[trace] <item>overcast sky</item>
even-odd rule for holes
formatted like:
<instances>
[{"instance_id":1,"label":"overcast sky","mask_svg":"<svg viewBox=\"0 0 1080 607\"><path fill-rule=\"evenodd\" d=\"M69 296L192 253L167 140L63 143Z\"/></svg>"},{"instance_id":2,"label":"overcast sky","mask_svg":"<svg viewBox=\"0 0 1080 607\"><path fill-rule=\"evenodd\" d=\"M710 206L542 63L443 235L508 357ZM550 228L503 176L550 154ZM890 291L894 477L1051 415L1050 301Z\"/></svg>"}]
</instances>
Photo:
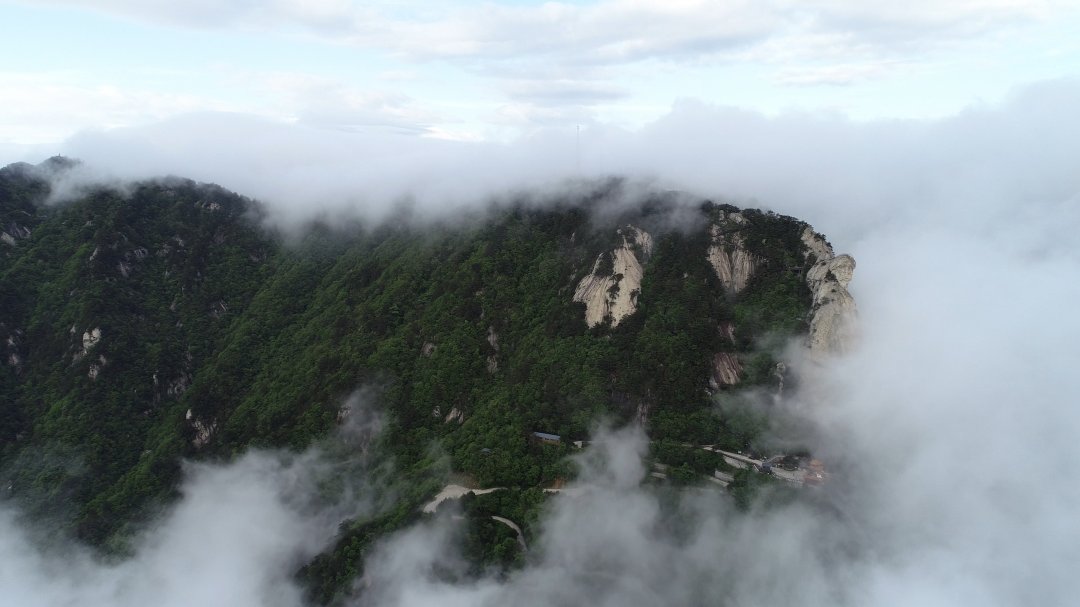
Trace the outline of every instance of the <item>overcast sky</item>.
<instances>
[{"instance_id":1,"label":"overcast sky","mask_svg":"<svg viewBox=\"0 0 1080 607\"><path fill-rule=\"evenodd\" d=\"M621 0L546 2L527 1L355 0L0 0L0 51L6 59L0 73L0 161L33 160L57 151L64 140L79 132L143 126L193 112L223 111L331 130L478 141L513 141L541 130L599 126L635 130L662 117L683 100L755 110L769 116L795 111L831 113L857 120L944 117L973 105L1000 103L1016 86L1080 74L1080 9L1068 0L913 0L902 4L837 0Z\"/></svg>"}]
</instances>

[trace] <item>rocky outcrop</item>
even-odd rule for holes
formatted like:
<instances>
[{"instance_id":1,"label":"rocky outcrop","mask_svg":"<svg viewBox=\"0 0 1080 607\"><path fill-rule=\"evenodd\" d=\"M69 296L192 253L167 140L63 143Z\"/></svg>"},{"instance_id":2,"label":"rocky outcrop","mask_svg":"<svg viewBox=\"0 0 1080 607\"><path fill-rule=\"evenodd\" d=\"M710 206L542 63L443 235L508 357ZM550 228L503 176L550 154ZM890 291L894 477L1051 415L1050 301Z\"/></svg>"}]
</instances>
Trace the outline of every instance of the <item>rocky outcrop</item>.
<instances>
[{"instance_id":1,"label":"rocky outcrop","mask_svg":"<svg viewBox=\"0 0 1080 607\"><path fill-rule=\"evenodd\" d=\"M464 413L456 407L452 407L450 411L445 416L443 415L441 406L436 405L432 411L432 416L437 419L439 418L443 419L444 423L448 424L452 422L463 423L465 418Z\"/></svg>"},{"instance_id":2,"label":"rocky outcrop","mask_svg":"<svg viewBox=\"0 0 1080 607\"><path fill-rule=\"evenodd\" d=\"M228 304L225 300L220 300L211 305L209 312L210 317L218 320L225 316L228 311Z\"/></svg>"},{"instance_id":3,"label":"rocky outcrop","mask_svg":"<svg viewBox=\"0 0 1080 607\"><path fill-rule=\"evenodd\" d=\"M498 363L497 356L499 349L498 335L493 326L488 326L487 341L493 352L486 358L486 367L489 374L493 374L498 371Z\"/></svg>"},{"instance_id":4,"label":"rocky outcrop","mask_svg":"<svg viewBox=\"0 0 1080 607\"><path fill-rule=\"evenodd\" d=\"M101 341L102 333L101 328L94 328L83 333L82 338L83 352L87 351Z\"/></svg>"},{"instance_id":5,"label":"rocky outcrop","mask_svg":"<svg viewBox=\"0 0 1080 607\"><path fill-rule=\"evenodd\" d=\"M854 300L846 288L853 276L856 261L849 255L835 255L832 248L822 237L807 226L802 235L802 240L806 248L805 254L817 260L807 272L806 280L813 298L808 339L808 344L812 356L820 356L845 353L853 343L857 312Z\"/></svg>"},{"instance_id":6,"label":"rocky outcrop","mask_svg":"<svg viewBox=\"0 0 1080 607\"><path fill-rule=\"evenodd\" d=\"M73 361L78 361L85 357L102 339L102 331L99 326L98 328L89 329L82 334L81 342L82 346L81 350L75 353L73 357ZM71 333L75 333L75 328L73 325Z\"/></svg>"},{"instance_id":7,"label":"rocky outcrop","mask_svg":"<svg viewBox=\"0 0 1080 607\"><path fill-rule=\"evenodd\" d=\"M190 385L193 377L187 373L181 373L180 375L168 383L165 390L166 395L171 398L178 398L184 394Z\"/></svg>"},{"instance_id":8,"label":"rocky outcrop","mask_svg":"<svg viewBox=\"0 0 1080 607\"><path fill-rule=\"evenodd\" d=\"M9 366L13 368L16 374L21 374L23 366L24 358L22 350L22 344L24 333L21 329L8 330L5 323L0 322L0 334L6 334L3 340L3 345L4 358Z\"/></svg>"},{"instance_id":9,"label":"rocky outcrop","mask_svg":"<svg viewBox=\"0 0 1080 607\"><path fill-rule=\"evenodd\" d=\"M783 395L787 373L787 365L783 362L777 362L773 371L773 377L775 377L777 381L777 387L776 396L779 397Z\"/></svg>"},{"instance_id":10,"label":"rocky outcrop","mask_svg":"<svg viewBox=\"0 0 1080 607\"><path fill-rule=\"evenodd\" d=\"M636 311L644 265L652 251L652 238L647 232L630 225L617 230L622 239L622 245L598 256L590 273L578 283L572 301L586 303L586 322L591 328L610 319L611 326L617 326L621 320ZM611 261L610 274L604 266L607 260Z\"/></svg>"},{"instance_id":11,"label":"rocky outcrop","mask_svg":"<svg viewBox=\"0 0 1080 607\"><path fill-rule=\"evenodd\" d=\"M192 410L188 409L185 416L186 421L189 423L195 432L195 435L192 441L192 445L197 449L207 445L217 428L217 424L215 421L205 422L194 416Z\"/></svg>"},{"instance_id":12,"label":"rocky outcrop","mask_svg":"<svg viewBox=\"0 0 1080 607\"><path fill-rule=\"evenodd\" d=\"M743 215L733 212L729 213L721 212L720 223L710 225L710 246L708 250L708 260L727 291L733 294L742 291L746 286L747 282L760 264L760 260L746 249L743 237L739 232L739 226L744 225L747 221Z\"/></svg>"},{"instance_id":13,"label":"rocky outcrop","mask_svg":"<svg viewBox=\"0 0 1080 607\"><path fill-rule=\"evenodd\" d=\"M733 386L739 383L742 370L741 364L736 354L726 352L724 353L718 353L714 355L710 380L710 387L714 390L724 387L728 387Z\"/></svg>"},{"instance_id":14,"label":"rocky outcrop","mask_svg":"<svg viewBox=\"0 0 1080 607\"><path fill-rule=\"evenodd\" d=\"M0 241L11 246L15 246L18 240L29 238L31 234L30 228L21 226L19 224L12 222L4 230L0 230Z\"/></svg>"},{"instance_id":15,"label":"rocky outcrop","mask_svg":"<svg viewBox=\"0 0 1080 607\"><path fill-rule=\"evenodd\" d=\"M808 226L802 231L801 239L806 249L803 253L807 255L813 254L816 261L826 260L835 256L832 246L825 240L823 236L814 232L812 228Z\"/></svg>"},{"instance_id":16,"label":"rocky outcrop","mask_svg":"<svg viewBox=\"0 0 1080 607\"><path fill-rule=\"evenodd\" d=\"M91 380L96 380L102 370L108 363L108 359L103 355L99 355L97 361L90 364L88 370L88 378Z\"/></svg>"},{"instance_id":17,"label":"rocky outcrop","mask_svg":"<svg viewBox=\"0 0 1080 607\"><path fill-rule=\"evenodd\" d=\"M335 418L336 424L344 424L348 419L352 413L352 407L347 403L340 406L336 414Z\"/></svg>"},{"instance_id":18,"label":"rocky outcrop","mask_svg":"<svg viewBox=\"0 0 1080 607\"><path fill-rule=\"evenodd\" d=\"M720 322L718 329L722 337L727 341L732 344L736 343L734 323L729 321Z\"/></svg>"}]
</instances>

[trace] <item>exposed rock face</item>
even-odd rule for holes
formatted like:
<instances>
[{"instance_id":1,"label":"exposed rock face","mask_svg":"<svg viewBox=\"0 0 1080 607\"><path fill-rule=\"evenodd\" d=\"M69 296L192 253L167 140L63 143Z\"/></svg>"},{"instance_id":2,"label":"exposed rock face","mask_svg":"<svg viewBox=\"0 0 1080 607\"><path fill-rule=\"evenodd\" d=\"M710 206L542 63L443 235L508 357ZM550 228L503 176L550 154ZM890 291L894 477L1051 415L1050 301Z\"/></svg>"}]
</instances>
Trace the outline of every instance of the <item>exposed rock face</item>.
<instances>
[{"instance_id":1,"label":"exposed rock face","mask_svg":"<svg viewBox=\"0 0 1080 607\"><path fill-rule=\"evenodd\" d=\"M758 266L760 261L746 249L744 239L738 231L738 226L746 223L746 219L739 213L724 213L720 224L710 225L711 244L708 250L708 259L726 290L731 293L738 293L746 287L747 282Z\"/></svg>"},{"instance_id":2,"label":"exposed rock face","mask_svg":"<svg viewBox=\"0 0 1080 607\"><path fill-rule=\"evenodd\" d=\"M778 397L783 395L787 373L787 365L783 362L777 362L774 368L773 375L778 381L776 394Z\"/></svg>"},{"instance_id":3,"label":"exposed rock face","mask_svg":"<svg viewBox=\"0 0 1080 607\"><path fill-rule=\"evenodd\" d=\"M715 390L725 386L733 386L739 383L742 368L736 354L724 352L714 355L713 362L713 368L710 380L710 387Z\"/></svg>"},{"instance_id":4,"label":"exposed rock face","mask_svg":"<svg viewBox=\"0 0 1080 607\"><path fill-rule=\"evenodd\" d=\"M198 449L204 446L209 442L217 427L217 423L213 421L206 423L194 416L192 410L188 408L185 417L195 431L195 436L192 441L193 446Z\"/></svg>"},{"instance_id":5,"label":"exposed rock face","mask_svg":"<svg viewBox=\"0 0 1080 607\"><path fill-rule=\"evenodd\" d=\"M347 404L339 408L336 414L336 421L339 425L344 423L348 419L352 412L352 408Z\"/></svg>"},{"instance_id":6,"label":"exposed rock face","mask_svg":"<svg viewBox=\"0 0 1080 607\"><path fill-rule=\"evenodd\" d=\"M101 339L102 333L100 328L94 328L94 329L84 332L82 336L83 351L87 351L98 343Z\"/></svg>"},{"instance_id":7,"label":"exposed rock face","mask_svg":"<svg viewBox=\"0 0 1080 607\"><path fill-rule=\"evenodd\" d=\"M493 374L498 371L498 361L496 356L499 351L498 335L493 326L488 326L487 342L494 352L486 358L486 366L488 373Z\"/></svg>"},{"instance_id":8,"label":"exposed rock face","mask_svg":"<svg viewBox=\"0 0 1080 607\"><path fill-rule=\"evenodd\" d=\"M219 300L212 305L209 312L210 317L217 319L221 319L228 311L228 304L223 300Z\"/></svg>"},{"instance_id":9,"label":"exposed rock face","mask_svg":"<svg viewBox=\"0 0 1080 607\"><path fill-rule=\"evenodd\" d=\"M801 235L801 240L807 249L807 253L812 253L818 261L825 260L834 257L835 254L831 246L821 235L814 232L812 228L808 226L804 230Z\"/></svg>"},{"instance_id":10,"label":"exposed rock face","mask_svg":"<svg viewBox=\"0 0 1080 607\"><path fill-rule=\"evenodd\" d=\"M24 334L21 329L15 329L9 332L5 323L0 323L0 331L7 334L3 341L4 345L4 352L6 355L6 361L9 366L13 367L16 374L21 374L24 358L21 348L22 338Z\"/></svg>"},{"instance_id":11,"label":"exposed rock face","mask_svg":"<svg viewBox=\"0 0 1080 607\"><path fill-rule=\"evenodd\" d=\"M808 343L812 356L819 356L842 353L848 350L853 342L857 312L854 300L846 288L853 276L855 261L850 255L834 255L832 247L808 226L802 234L802 240L807 250L807 255L813 254L817 261L807 272L806 280L813 296L813 305L808 338Z\"/></svg>"},{"instance_id":12,"label":"exposed rock face","mask_svg":"<svg viewBox=\"0 0 1080 607\"><path fill-rule=\"evenodd\" d=\"M101 371L108 363L107 358L103 355L99 355L97 362L90 364L88 371L88 378L92 380L96 380Z\"/></svg>"},{"instance_id":13,"label":"exposed rock face","mask_svg":"<svg viewBox=\"0 0 1080 607\"><path fill-rule=\"evenodd\" d=\"M16 223L12 222L4 230L0 231L0 241L11 246L15 246L18 240L29 238L31 234L30 228L24 227Z\"/></svg>"},{"instance_id":14,"label":"exposed rock face","mask_svg":"<svg viewBox=\"0 0 1080 607\"><path fill-rule=\"evenodd\" d=\"M643 400L639 404L636 411L636 417L637 423L644 427L647 424L649 415L649 408L648 403Z\"/></svg>"},{"instance_id":15,"label":"exposed rock face","mask_svg":"<svg viewBox=\"0 0 1080 607\"><path fill-rule=\"evenodd\" d=\"M734 323L729 321L727 322L721 322L719 326L719 330L722 336L730 343L735 344L736 342L734 330Z\"/></svg>"},{"instance_id":16,"label":"exposed rock face","mask_svg":"<svg viewBox=\"0 0 1080 607\"><path fill-rule=\"evenodd\" d=\"M95 328L85 331L82 335L82 349L74 355L73 360L76 361L80 360L86 356L102 339L102 332L100 328ZM72 328L72 333L74 333L74 325Z\"/></svg>"},{"instance_id":17,"label":"exposed rock face","mask_svg":"<svg viewBox=\"0 0 1080 607\"><path fill-rule=\"evenodd\" d=\"M432 409L431 416L437 419L441 418L447 424L454 422L460 424L464 422L465 418L463 411L456 407L452 407L449 412L444 415L441 406L437 405Z\"/></svg>"},{"instance_id":18,"label":"exposed rock face","mask_svg":"<svg viewBox=\"0 0 1080 607\"><path fill-rule=\"evenodd\" d=\"M636 311L637 301L643 274L643 267L652 250L652 239L649 234L638 228L629 225L617 231L622 238L622 244L609 253L604 253L597 257L591 272L578 283L572 301L586 303L586 322L591 327L603 323L609 315L613 327L618 325L621 320ZM605 255L610 255L612 263L612 275L602 275L602 266Z\"/></svg>"},{"instance_id":19,"label":"exposed rock face","mask_svg":"<svg viewBox=\"0 0 1080 607\"><path fill-rule=\"evenodd\" d=\"M187 373L181 373L178 377L171 381L166 388L166 395L172 398L179 398L186 391L190 384L192 379L191 375Z\"/></svg>"}]
</instances>

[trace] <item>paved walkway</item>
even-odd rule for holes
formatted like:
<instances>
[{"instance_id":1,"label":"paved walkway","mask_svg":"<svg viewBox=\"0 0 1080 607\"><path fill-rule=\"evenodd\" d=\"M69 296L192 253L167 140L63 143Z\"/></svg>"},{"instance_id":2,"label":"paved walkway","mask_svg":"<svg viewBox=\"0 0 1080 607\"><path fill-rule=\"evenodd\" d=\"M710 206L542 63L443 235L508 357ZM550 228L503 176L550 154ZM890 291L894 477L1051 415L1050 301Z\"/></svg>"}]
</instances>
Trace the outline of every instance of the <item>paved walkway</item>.
<instances>
[{"instance_id":1,"label":"paved walkway","mask_svg":"<svg viewBox=\"0 0 1080 607\"><path fill-rule=\"evenodd\" d=\"M450 484L445 487L428 503L423 508L423 513L434 513L439 505L448 499L458 499L470 493L481 495L497 491L507 489L504 487L499 487L483 489L473 489L454 484Z\"/></svg>"},{"instance_id":2,"label":"paved walkway","mask_svg":"<svg viewBox=\"0 0 1080 607\"><path fill-rule=\"evenodd\" d=\"M527 547L522 530L518 525L509 519L499 516L494 515L490 518L507 526L516 532L518 541L522 551L526 551Z\"/></svg>"}]
</instances>

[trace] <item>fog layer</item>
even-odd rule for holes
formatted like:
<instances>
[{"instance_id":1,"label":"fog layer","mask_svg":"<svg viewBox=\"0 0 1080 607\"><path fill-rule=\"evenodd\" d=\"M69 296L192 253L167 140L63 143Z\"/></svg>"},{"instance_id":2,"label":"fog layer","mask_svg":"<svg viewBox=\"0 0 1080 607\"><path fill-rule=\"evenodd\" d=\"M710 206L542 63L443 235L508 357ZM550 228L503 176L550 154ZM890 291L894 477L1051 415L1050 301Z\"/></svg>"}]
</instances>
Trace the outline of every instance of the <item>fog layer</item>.
<instances>
[{"instance_id":1,"label":"fog layer","mask_svg":"<svg viewBox=\"0 0 1080 607\"><path fill-rule=\"evenodd\" d=\"M149 533L136 542L134 559L108 565L78 546L56 546L42 551L11 510L0 510L0 555L3 560L0 576L4 604L28 607L68 605L120 606L261 605L270 607L300 604L300 594L290 578L303 557L311 555L335 530L320 518L302 515L303 494L312 492L309 463L267 454L251 453L228 467L190 466L181 501Z\"/></svg>"},{"instance_id":2,"label":"fog layer","mask_svg":"<svg viewBox=\"0 0 1080 607\"><path fill-rule=\"evenodd\" d=\"M108 176L141 178L172 174L213 182L268 202L280 223L293 223L330 208L378 218L406 199L425 215L445 215L486 201L488 196L560 185L567 179L620 175L653 180L660 185L703 195L749 200L810 221L834 239L847 243L891 221L914 225L963 225L976 229L1001 225L1012 213L1029 213L1031 204L1056 205L1052 212L1078 213L1062 206L1080 192L1080 175L1073 169L1080 142L1080 128L1073 109L1080 98L1080 80L1045 82L1018 90L1002 106L976 106L944 120L853 122L840 115L790 113L771 118L751 111L688 100L677 103L668 115L636 132L595 124L581 128L547 129L511 143L468 143L381 132L351 132L277 123L231 114L194 114L146 127L84 133L66 142L61 152L82 159Z\"/></svg>"}]
</instances>

